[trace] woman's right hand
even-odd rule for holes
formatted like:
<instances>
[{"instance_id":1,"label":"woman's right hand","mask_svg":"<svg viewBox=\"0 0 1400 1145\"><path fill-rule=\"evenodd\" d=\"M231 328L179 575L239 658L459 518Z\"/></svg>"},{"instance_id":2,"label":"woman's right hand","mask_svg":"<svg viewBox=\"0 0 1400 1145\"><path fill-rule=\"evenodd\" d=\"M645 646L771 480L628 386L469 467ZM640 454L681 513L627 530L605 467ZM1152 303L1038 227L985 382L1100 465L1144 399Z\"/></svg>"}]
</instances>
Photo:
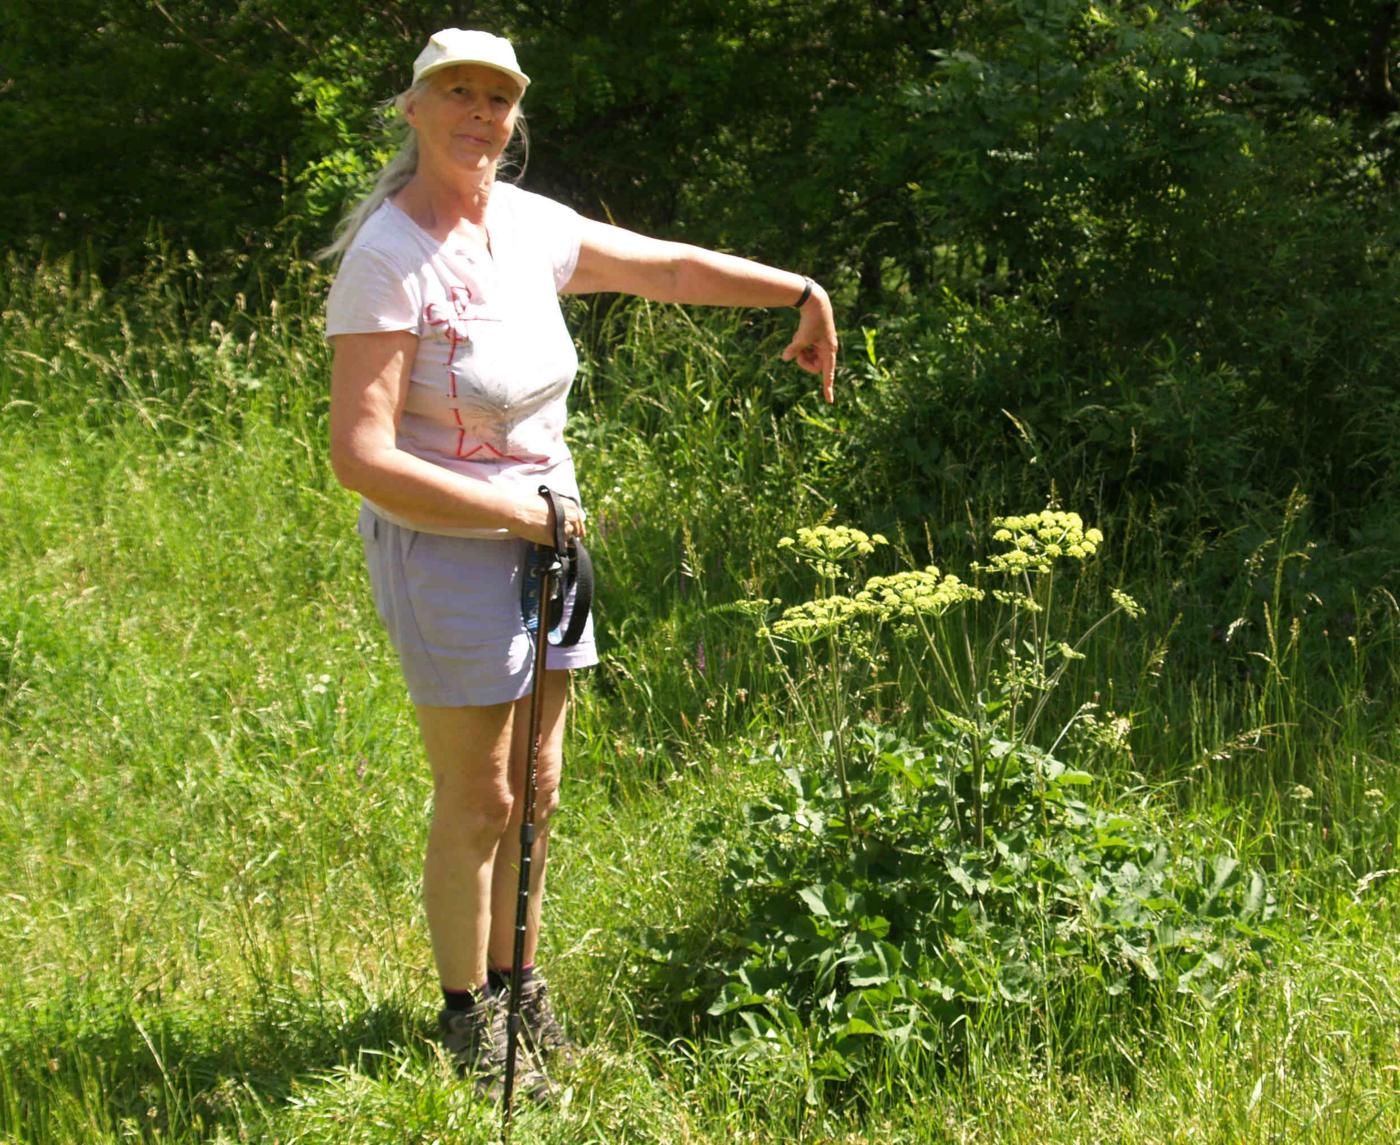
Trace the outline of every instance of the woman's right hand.
<instances>
[{"instance_id":1,"label":"woman's right hand","mask_svg":"<svg viewBox=\"0 0 1400 1145\"><path fill-rule=\"evenodd\" d=\"M510 531L536 544L548 547L554 546L555 538L548 500L541 495L527 496L520 502L517 525ZM581 539L586 535L586 526L581 505L570 497L561 496L555 499L565 513L564 532L566 540Z\"/></svg>"},{"instance_id":2,"label":"woman's right hand","mask_svg":"<svg viewBox=\"0 0 1400 1145\"><path fill-rule=\"evenodd\" d=\"M397 448L398 421L405 403L419 339L410 331L339 335L333 338L330 432L331 460L341 484L397 515L431 531L434 527L503 529L536 543L552 546L554 540L547 501L540 496L473 479ZM576 501L563 498L566 538L582 537L585 532L582 510Z\"/></svg>"}]
</instances>

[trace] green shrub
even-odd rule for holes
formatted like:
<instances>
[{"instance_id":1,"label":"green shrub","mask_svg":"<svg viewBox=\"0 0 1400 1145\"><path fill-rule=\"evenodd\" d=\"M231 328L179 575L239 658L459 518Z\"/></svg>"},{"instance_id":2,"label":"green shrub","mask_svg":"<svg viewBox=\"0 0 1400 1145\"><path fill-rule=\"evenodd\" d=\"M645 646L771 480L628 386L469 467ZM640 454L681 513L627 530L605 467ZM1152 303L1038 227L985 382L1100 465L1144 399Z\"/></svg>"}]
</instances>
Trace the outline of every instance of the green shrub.
<instances>
[{"instance_id":1,"label":"green shrub","mask_svg":"<svg viewBox=\"0 0 1400 1145\"><path fill-rule=\"evenodd\" d=\"M1052 698L1110 617L1141 615L1136 601L1114 589L1110 610L1071 636L1074 606L1055 597L1063 568L1091 560L1103 538L1071 512L1049 511L993 520L999 551L972 565L970 582L932 567L858 581L846 571L887 542L850 528L819 526L782 541L818 578L812 599L788 606L766 626L806 742L795 735L774 748L787 760L780 785L747 805L741 826L713 819L696 835L699 847L723 849L722 893L733 913L697 960L684 934L652 935L647 942L675 1003L725 1018L730 1045L744 1057L805 1047L820 1077L849 1077L872 1051L935 1053L949 1032L991 1008L1018 1007L1061 1047L1092 1051L1083 1015L1105 1012L1126 995L1143 1023L1174 993L1212 999L1261 966L1275 906L1261 871L1245 869L1224 844L1164 826L1149 800L1118 790L1085 767L1125 749L1131 721L1083 701L1051 732ZM908 716L921 689L929 717L920 724ZM878 721L859 714L873 704L895 718ZM884 693L898 682L898 706Z\"/></svg>"}]
</instances>

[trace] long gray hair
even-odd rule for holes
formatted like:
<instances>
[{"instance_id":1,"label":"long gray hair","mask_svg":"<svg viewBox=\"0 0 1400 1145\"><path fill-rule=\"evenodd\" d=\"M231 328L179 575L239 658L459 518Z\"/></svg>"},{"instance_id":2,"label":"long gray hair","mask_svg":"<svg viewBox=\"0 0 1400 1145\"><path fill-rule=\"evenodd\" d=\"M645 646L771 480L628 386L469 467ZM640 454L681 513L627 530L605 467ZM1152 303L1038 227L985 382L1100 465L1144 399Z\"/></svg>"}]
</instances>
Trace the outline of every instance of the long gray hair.
<instances>
[{"instance_id":1,"label":"long gray hair","mask_svg":"<svg viewBox=\"0 0 1400 1145\"><path fill-rule=\"evenodd\" d=\"M387 200L404 188L416 173L418 164L418 135L407 122L405 112L407 105L428 90L429 80L425 78L385 103L381 109L386 117L397 117L392 129L401 136L398 150L379 172L369 193L350 208L337 225L332 241L315 255L323 261L338 258L348 250L365 221ZM509 169L514 180L522 177L528 162L529 144L528 129L523 111L517 110L511 144L498 162L497 176ZM520 146L518 163L515 152L517 140Z\"/></svg>"}]
</instances>

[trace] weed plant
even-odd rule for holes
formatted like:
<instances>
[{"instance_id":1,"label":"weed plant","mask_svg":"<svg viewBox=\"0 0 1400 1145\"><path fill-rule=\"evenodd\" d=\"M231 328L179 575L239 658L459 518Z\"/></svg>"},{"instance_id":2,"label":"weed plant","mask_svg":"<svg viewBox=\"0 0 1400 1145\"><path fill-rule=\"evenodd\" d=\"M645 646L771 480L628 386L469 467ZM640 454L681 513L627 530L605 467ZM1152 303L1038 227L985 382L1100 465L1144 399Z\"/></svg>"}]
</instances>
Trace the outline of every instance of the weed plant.
<instances>
[{"instance_id":1,"label":"weed plant","mask_svg":"<svg viewBox=\"0 0 1400 1145\"><path fill-rule=\"evenodd\" d=\"M1110 610L1071 636L1056 597L1059 566L1091 561L1104 536L1073 513L1047 511L992 520L1002 550L973 565L970 582L932 566L862 580L858 569L887 539L844 526L805 528L778 542L816 575L816 595L787 607L761 632L771 640L794 710L808 731L801 763L788 762L779 788L746 806L741 834L716 818L700 826L699 846L727 848L722 888L736 922L716 934L705 958L684 957L684 935L652 937L654 957L674 974L677 996L722 1017L736 1055L796 1060L809 1051L808 1074L844 1082L867 1072L885 1053L899 1060L918 1052L940 1061L965 1054L960 1038L989 1006L1009 1016L1022 1007L1052 1055L1100 1065L1102 1023L1128 1019L1143 1037L1177 994L1217 1000L1259 971L1273 938L1274 902L1260 870L1246 870L1220 841L1170 828L1141 791L1119 791L1103 777L1128 737L1129 721L1086 700L1058 727L1040 731L1051 699L1115 615L1140 616L1143 609L1127 594L1114 589ZM920 692L928 722L910 721L908 701L893 720L865 715L898 685L897 696Z\"/></svg>"},{"instance_id":2,"label":"weed plant","mask_svg":"<svg viewBox=\"0 0 1400 1145\"><path fill-rule=\"evenodd\" d=\"M1087 698L1128 724L1122 741L1097 747L1082 716L1072 737L1077 767L1058 772L1026 745L999 757L986 724L984 784L1006 758L998 811L984 818L985 845L1026 805L1067 820L1027 861L1046 863L1122 815L1179 849L1199 838L1247 871L1261 869L1278 902L1277 939L1251 986L1159 1000L1157 986L1088 990L988 961L1019 1001L990 987L894 1055L838 1071L819 1033L831 1024L814 991L776 1028L793 1053L735 1053L705 1012L651 977L633 939L639 927L678 936L673 973L697 991L758 886L726 893L740 852L759 845L743 809L781 798L822 807L836 849L864 845L947 781L969 798L972 755L950 715L973 718L991 678L959 676L971 709L951 703L915 642L881 641L889 659L849 681L847 784L872 833L844 838L828 745L806 726L816 695L799 675L797 703L744 602L809 592L778 539L831 513L893 538L869 557L874 577L973 549L971 525L1008 504L1045 504L1051 481L950 466L919 480L917 515L841 481L862 468L853 418L919 378L851 370L841 405L825 410L804 377L772 367L779 335L744 320L641 305L613 311L581 378L574 443L594 517L605 665L576 688L564 804L555 826L545 963L587 1057L552 1111L524 1111L516 1135L541 1142L1390 1141L1400 1136L1394 888L1397 610L1383 593L1333 594L1330 556L1306 507L1260 504L1191 551L1169 546L1152 501L1127 495L1102 512L1092 480L1056 486L1064 502L1098 512L1105 544L1057 601L1070 631L1129 592L1147 615L1112 620L1067 669L1073 703L1048 702L1036 733L1061 728ZM0 1139L32 1145L94 1143L492 1141L498 1120L456 1084L428 1037L436 1001L417 888L430 792L408 706L365 587L349 498L335 486L324 455L326 351L318 333L322 281L298 277L259 303L212 299L186 259L113 292L67 267L8 265L0 306L0 751L8 780L0 820ZM828 881L818 901L877 958L891 955ZM983 899L946 868L926 881L908 859L908 880ZM899 1008L875 1005L849 1014L879 1029ZM1215 569L1257 555L1242 575L1212 589ZM1050 928L1005 937L1033 950ZM943 718L932 754L922 728Z\"/></svg>"}]
</instances>

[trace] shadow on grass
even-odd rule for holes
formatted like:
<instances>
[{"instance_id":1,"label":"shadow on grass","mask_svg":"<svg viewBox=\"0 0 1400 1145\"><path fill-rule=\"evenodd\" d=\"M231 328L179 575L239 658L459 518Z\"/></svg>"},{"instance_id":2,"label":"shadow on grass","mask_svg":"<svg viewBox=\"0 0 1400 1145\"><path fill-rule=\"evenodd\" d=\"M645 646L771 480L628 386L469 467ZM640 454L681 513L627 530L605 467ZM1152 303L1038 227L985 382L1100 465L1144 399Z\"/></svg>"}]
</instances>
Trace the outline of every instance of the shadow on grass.
<instances>
[{"instance_id":1,"label":"shadow on grass","mask_svg":"<svg viewBox=\"0 0 1400 1145\"><path fill-rule=\"evenodd\" d=\"M206 1008L136 1008L89 998L60 1008L52 1005L0 1028L0 1057L7 1063L0 1084L0 1137L36 1143L50 1139L44 1127L73 1122L79 1110L85 1124L126 1133L138 1126L143 1140L228 1129L234 1133L284 1104L299 1084L314 1083L330 1070L348 1067L373 1077L407 1054L429 1058L431 1029L420 1009L389 1001L350 1014L301 998L260 1005L257 1011L243 1017L220 1009L216 1000Z\"/></svg>"}]
</instances>

